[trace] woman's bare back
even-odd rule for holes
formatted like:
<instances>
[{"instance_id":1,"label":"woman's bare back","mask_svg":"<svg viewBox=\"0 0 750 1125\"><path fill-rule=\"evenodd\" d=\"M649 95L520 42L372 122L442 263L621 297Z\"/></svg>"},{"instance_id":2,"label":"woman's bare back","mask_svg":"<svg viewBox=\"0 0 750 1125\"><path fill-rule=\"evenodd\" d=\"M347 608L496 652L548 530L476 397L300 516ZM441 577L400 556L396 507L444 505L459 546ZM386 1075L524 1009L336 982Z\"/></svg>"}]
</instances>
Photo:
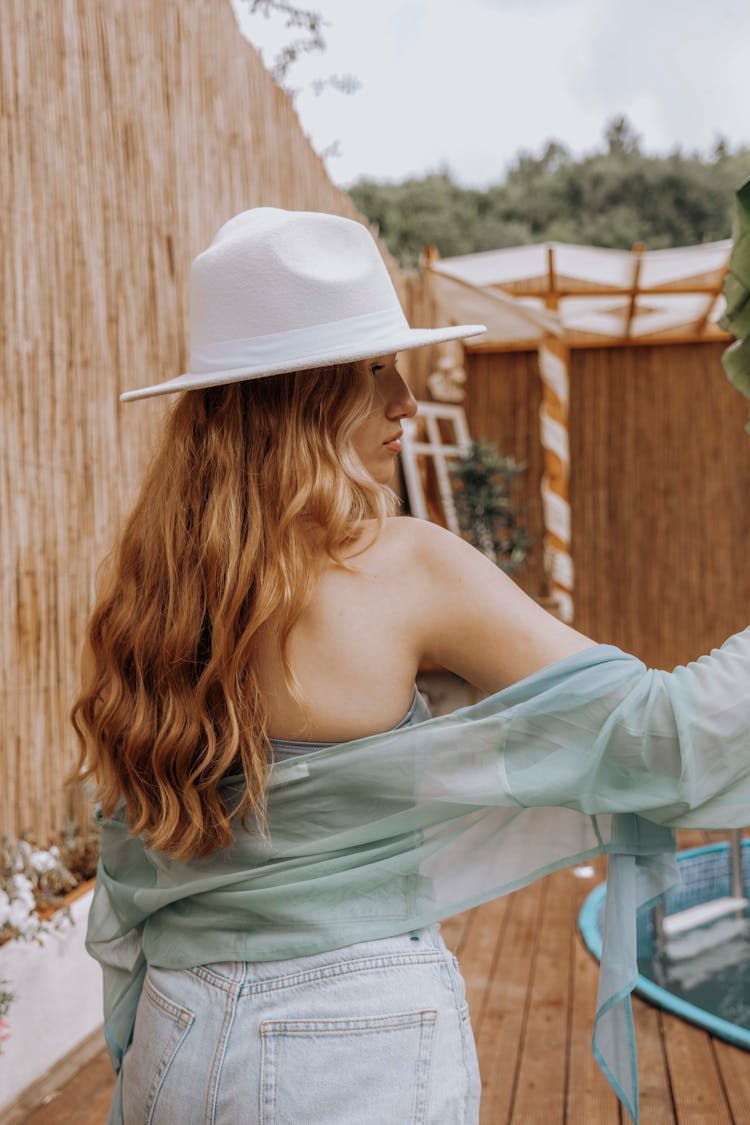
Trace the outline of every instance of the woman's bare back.
<instances>
[{"instance_id":1,"label":"woman's bare back","mask_svg":"<svg viewBox=\"0 0 750 1125\"><path fill-rule=\"evenodd\" d=\"M290 651L294 669L309 706L309 722L286 688L274 636L269 630L261 643L260 681L267 694L270 737L315 741L343 741L390 729L403 718L412 700L415 677L422 659L433 660L487 692L494 692L557 660L592 645L593 641L554 618L479 552L451 533L419 519L392 517L377 537L373 520L364 527L365 549L349 557L350 571L332 563L311 542L311 564L316 574L311 602L291 632Z\"/></svg>"},{"instance_id":2,"label":"woman's bare back","mask_svg":"<svg viewBox=\"0 0 750 1125\"><path fill-rule=\"evenodd\" d=\"M309 708L309 721L286 687L274 633L267 629L261 642L260 682L267 695L270 737L316 741L343 741L383 731L399 722L408 710L421 655L409 595L413 580L408 569L414 565L409 539L411 519L390 518L379 536L375 537L375 521L367 521L361 543L367 544L362 553L348 555L349 570L334 564L311 542L311 567L315 572L312 600L292 630L289 647L293 667Z\"/></svg>"}]
</instances>

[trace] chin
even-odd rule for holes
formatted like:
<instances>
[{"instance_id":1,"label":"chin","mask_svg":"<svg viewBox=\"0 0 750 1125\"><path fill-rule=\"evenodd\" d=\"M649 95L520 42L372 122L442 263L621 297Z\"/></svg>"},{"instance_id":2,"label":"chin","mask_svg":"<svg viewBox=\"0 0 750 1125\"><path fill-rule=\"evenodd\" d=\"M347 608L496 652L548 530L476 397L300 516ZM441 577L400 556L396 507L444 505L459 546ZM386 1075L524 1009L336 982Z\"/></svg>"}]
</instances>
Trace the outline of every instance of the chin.
<instances>
[{"instance_id":1,"label":"chin","mask_svg":"<svg viewBox=\"0 0 750 1125\"><path fill-rule=\"evenodd\" d=\"M360 463L374 482L384 487L393 486L396 478L397 466L397 455L387 450L375 452L371 450L370 455L366 457L359 453Z\"/></svg>"},{"instance_id":2,"label":"chin","mask_svg":"<svg viewBox=\"0 0 750 1125\"><path fill-rule=\"evenodd\" d=\"M384 487L392 486L395 478L395 462L387 466L380 465L370 469L370 473L376 483Z\"/></svg>"}]
</instances>

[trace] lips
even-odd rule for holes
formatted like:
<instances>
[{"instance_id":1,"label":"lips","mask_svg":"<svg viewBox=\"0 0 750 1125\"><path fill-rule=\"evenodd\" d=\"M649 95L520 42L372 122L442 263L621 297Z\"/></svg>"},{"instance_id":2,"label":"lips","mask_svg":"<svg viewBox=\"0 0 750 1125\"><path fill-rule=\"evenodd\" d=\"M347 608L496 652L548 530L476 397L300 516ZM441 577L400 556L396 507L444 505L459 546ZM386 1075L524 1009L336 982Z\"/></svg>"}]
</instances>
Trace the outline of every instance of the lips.
<instances>
[{"instance_id":1,"label":"lips","mask_svg":"<svg viewBox=\"0 0 750 1125\"><path fill-rule=\"evenodd\" d=\"M401 439L403 435L403 431L399 431L394 437L383 443L388 449L395 453L399 453L401 450Z\"/></svg>"}]
</instances>

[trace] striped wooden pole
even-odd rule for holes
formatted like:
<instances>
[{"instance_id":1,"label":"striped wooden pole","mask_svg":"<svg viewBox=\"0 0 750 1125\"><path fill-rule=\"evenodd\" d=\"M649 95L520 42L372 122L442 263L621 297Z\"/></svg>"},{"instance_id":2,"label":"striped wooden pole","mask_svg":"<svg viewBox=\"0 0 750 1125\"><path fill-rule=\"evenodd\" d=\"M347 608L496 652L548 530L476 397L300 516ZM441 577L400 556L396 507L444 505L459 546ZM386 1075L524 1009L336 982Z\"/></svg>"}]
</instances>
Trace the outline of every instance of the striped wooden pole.
<instances>
[{"instance_id":1,"label":"striped wooden pole","mask_svg":"<svg viewBox=\"0 0 750 1125\"><path fill-rule=\"evenodd\" d=\"M569 623L573 620L574 569L571 553L571 516L569 492L570 454L568 426L569 392L569 347L557 336L545 335L538 348L539 367L542 383L542 400L540 408L540 432L544 458L544 469L541 486L545 532L544 539L544 566L549 582L551 595L558 601L560 619Z\"/></svg>"}]
</instances>

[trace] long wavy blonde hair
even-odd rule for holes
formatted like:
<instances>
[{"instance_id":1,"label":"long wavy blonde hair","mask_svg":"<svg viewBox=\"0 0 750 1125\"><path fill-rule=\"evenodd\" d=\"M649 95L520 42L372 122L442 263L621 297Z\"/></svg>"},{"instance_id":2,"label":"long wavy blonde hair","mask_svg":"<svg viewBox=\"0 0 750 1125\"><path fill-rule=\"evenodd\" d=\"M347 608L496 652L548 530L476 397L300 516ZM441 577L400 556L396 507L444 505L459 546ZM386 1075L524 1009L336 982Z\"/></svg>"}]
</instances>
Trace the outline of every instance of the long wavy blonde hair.
<instances>
[{"instance_id":1,"label":"long wavy blonde hair","mask_svg":"<svg viewBox=\"0 0 750 1125\"><path fill-rule=\"evenodd\" d=\"M358 536L364 519L383 520L395 510L396 496L369 475L353 448L353 434L372 408L373 388L367 364L348 364L184 392L173 408L134 507L99 576L96 601L88 624L82 689L70 713L79 741L78 763L69 781L94 779L104 815L110 816L123 797L131 833L144 835L146 846L180 859L204 856L232 842L232 817L239 816L246 831L252 814L256 831L265 832L265 790L270 761L265 700L259 686L256 649L259 631L271 618L279 643L285 679L295 700L304 701L288 655L289 633L311 595L310 527L322 528L324 551L337 562ZM224 774L242 770L246 783L240 806L228 809L218 787Z\"/></svg>"}]
</instances>

